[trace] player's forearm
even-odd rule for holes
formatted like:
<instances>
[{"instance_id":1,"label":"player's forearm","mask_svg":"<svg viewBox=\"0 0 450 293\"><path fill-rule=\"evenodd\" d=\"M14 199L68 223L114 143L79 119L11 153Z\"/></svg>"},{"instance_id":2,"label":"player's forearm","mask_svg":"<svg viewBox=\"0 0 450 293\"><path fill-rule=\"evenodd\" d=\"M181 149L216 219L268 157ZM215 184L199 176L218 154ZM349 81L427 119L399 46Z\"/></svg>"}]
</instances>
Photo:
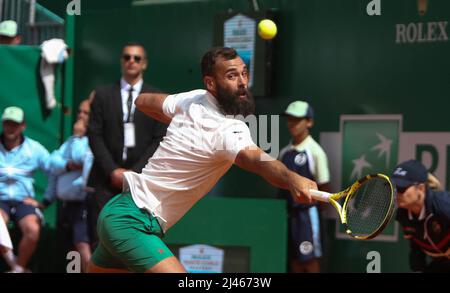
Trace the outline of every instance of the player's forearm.
<instances>
[{"instance_id":1,"label":"player's forearm","mask_svg":"<svg viewBox=\"0 0 450 293\"><path fill-rule=\"evenodd\" d=\"M281 162L270 157L260 150L255 152L247 152L239 153L236 163L240 166L259 175L271 184L276 187L289 190L290 194L296 202L310 204L312 201L309 189L317 189L317 185L314 182L291 171Z\"/></svg>"},{"instance_id":2,"label":"player's forearm","mask_svg":"<svg viewBox=\"0 0 450 293\"><path fill-rule=\"evenodd\" d=\"M252 150L244 150L239 153L235 161L236 164L243 169L259 175L272 185L279 188L285 189L289 189L289 180L293 180L294 173L287 168L279 161L272 158L268 155L258 148Z\"/></svg>"},{"instance_id":3,"label":"player's forearm","mask_svg":"<svg viewBox=\"0 0 450 293\"><path fill-rule=\"evenodd\" d=\"M164 100L168 95L163 93L143 93L138 96L135 102L136 108L140 111L153 118L166 124L170 124L171 119L164 114L162 108Z\"/></svg>"},{"instance_id":4,"label":"player's forearm","mask_svg":"<svg viewBox=\"0 0 450 293\"><path fill-rule=\"evenodd\" d=\"M259 175L272 185L279 188L285 189L289 189L289 182L295 180L294 177L298 175L291 171L283 164L277 160L266 162L261 162L260 174Z\"/></svg>"}]
</instances>

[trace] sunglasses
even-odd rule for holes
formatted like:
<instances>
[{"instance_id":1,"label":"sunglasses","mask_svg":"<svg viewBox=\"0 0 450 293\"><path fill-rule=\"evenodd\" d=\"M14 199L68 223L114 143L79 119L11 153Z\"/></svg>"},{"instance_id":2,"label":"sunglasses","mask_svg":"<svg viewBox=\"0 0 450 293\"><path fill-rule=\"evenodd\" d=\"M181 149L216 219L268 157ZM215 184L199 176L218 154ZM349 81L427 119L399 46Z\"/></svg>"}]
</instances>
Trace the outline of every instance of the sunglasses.
<instances>
[{"instance_id":1,"label":"sunglasses","mask_svg":"<svg viewBox=\"0 0 450 293\"><path fill-rule=\"evenodd\" d=\"M398 187L397 185L396 190L397 188L397 193L403 193L411 186L405 187Z\"/></svg>"},{"instance_id":2,"label":"sunglasses","mask_svg":"<svg viewBox=\"0 0 450 293\"><path fill-rule=\"evenodd\" d=\"M404 193L409 187L414 186L416 186L420 183L415 183L406 187L401 187L397 186L396 189L397 189L397 193Z\"/></svg>"},{"instance_id":3,"label":"sunglasses","mask_svg":"<svg viewBox=\"0 0 450 293\"><path fill-rule=\"evenodd\" d=\"M143 57L138 55L133 55L125 54L122 56L123 60L128 62L129 61L133 58L136 63L140 63L142 61Z\"/></svg>"}]
</instances>

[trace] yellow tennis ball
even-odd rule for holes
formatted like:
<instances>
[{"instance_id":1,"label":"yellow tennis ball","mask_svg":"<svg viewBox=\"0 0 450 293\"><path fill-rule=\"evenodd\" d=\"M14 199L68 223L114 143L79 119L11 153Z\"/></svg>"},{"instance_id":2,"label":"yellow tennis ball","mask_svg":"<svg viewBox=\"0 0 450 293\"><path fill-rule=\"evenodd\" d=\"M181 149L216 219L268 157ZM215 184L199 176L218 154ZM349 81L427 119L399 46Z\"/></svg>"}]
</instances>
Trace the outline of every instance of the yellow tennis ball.
<instances>
[{"instance_id":1,"label":"yellow tennis ball","mask_svg":"<svg viewBox=\"0 0 450 293\"><path fill-rule=\"evenodd\" d=\"M258 25L258 33L261 38L267 40L273 39L276 36L277 32L277 27L275 23L272 20L268 19L264 19L260 21Z\"/></svg>"}]
</instances>

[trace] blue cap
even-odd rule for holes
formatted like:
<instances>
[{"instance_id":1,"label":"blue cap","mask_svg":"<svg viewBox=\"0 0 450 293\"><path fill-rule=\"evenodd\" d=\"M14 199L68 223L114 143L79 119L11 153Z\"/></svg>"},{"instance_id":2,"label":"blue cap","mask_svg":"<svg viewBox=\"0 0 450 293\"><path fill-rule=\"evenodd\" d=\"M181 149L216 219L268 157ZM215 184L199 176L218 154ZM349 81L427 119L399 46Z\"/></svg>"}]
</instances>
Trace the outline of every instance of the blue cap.
<instances>
[{"instance_id":1,"label":"blue cap","mask_svg":"<svg viewBox=\"0 0 450 293\"><path fill-rule=\"evenodd\" d=\"M399 164L395 169L390 179L394 182L396 186L401 188L405 188L418 183L423 183L427 182L427 178L428 174L427 170L424 165L420 162L416 160L409 160Z\"/></svg>"}]
</instances>

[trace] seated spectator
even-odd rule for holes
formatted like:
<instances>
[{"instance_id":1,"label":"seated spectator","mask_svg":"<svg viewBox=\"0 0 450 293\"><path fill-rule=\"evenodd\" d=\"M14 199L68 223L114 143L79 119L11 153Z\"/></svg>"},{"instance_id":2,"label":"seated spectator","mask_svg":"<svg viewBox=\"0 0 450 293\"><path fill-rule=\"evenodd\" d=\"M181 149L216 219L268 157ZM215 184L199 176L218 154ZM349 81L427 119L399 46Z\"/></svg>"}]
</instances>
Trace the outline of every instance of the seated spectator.
<instances>
[{"instance_id":1,"label":"seated spectator","mask_svg":"<svg viewBox=\"0 0 450 293\"><path fill-rule=\"evenodd\" d=\"M2 22L0 22L0 45L20 45L22 40L21 37L18 33L18 27L16 22L12 20L6 20Z\"/></svg>"},{"instance_id":2,"label":"seated spectator","mask_svg":"<svg viewBox=\"0 0 450 293\"><path fill-rule=\"evenodd\" d=\"M23 110L17 107L9 107L4 110L2 117L3 131L0 138L0 213L7 224L11 219L20 229L22 233L22 237L19 243L17 262L18 266L15 272L22 272L27 271L26 267L35 250L38 243L43 217L41 212L37 207L38 203L34 199L35 195L33 185L33 172L39 169L49 173L49 153L41 144L23 135L26 126L24 116Z\"/></svg>"},{"instance_id":3,"label":"seated spectator","mask_svg":"<svg viewBox=\"0 0 450 293\"><path fill-rule=\"evenodd\" d=\"M67 248L68 252L74 248L80 253L82 265L82 271L85 272L91 255L89 234L88 229L85 183L86 173L92 164L92 154L91 156L86 133L90 102L87 99L80 104L77 120L73 127L73 135L57 150L52 153L50 157L50 165L51 173L45 198L42 204L42 208L45 208L57 198L60 202L57 219L58 234L65 245L70 245Z\"/></svg>"}]
</instances>

